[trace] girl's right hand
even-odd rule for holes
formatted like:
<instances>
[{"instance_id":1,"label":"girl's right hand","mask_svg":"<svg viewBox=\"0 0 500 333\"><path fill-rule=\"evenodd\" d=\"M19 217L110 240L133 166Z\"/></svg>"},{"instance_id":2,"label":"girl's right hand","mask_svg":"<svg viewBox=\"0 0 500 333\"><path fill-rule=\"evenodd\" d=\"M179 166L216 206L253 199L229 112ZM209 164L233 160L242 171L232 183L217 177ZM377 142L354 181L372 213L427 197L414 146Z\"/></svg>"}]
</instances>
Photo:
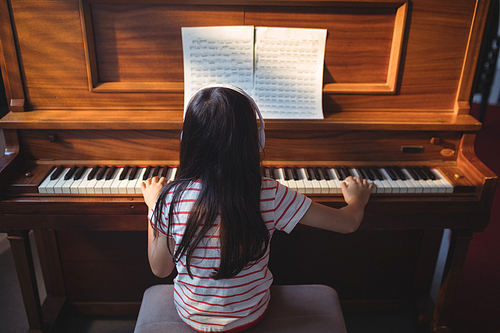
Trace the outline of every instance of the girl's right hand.
<instances>
[{"instance_id":1,"label":"girl's right hand","mask_svg":"<svg viewBox=\"0 0 500 333\"><path fill-rule=\"evenodd\" d=\"M145 203L148 205L149 210L153 209L156 203L157 198L161 190L166 183L166 179L163 177L160 178L156 176L157 177L149 178L146 181L141 183L141 188Z\"/></svg>"},{"instance_id":2,"label":"girl's right hand","mask_svg":"<svg viewBox=\"0 0 500 333\"><path fill-rule=\"evenodd\" d=\"M369 182L365 179L350 176L346 178L345 182L342 182L341 187L344 198L347 204L359 204L363 207L367 204L372 190L375 186L375 184Z\"/></svg>"}]
</instances>

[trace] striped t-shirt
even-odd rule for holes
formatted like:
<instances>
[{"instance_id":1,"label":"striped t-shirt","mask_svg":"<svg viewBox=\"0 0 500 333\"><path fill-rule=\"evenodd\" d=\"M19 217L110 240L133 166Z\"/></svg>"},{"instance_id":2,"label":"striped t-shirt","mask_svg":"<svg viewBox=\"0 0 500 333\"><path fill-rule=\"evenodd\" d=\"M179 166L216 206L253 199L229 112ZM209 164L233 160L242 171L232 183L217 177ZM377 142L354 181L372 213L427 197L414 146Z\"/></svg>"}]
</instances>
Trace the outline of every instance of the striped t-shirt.
<instances>
[{"instance_id":1,"label":"striped t-shirt","mask_svg":"<svg viewBox=\"0 0 500 333\"><path fill-rule=\"evenodd\" d=\"M274 278L268 268L269 252L269 246L265 255L255 263L250 263L234 278L215 280L209 276L219 267L220 258L218 229L214 226L205 236L201 244L196 249L193 254L190 267L193 278L189 276L186 268L185 255L176 265L178 274L174 281L174 299L178 313L182 320L196 330L203 332L222 332L251 326L260 320L265 313L269 304L270 294L269 289ZM310 206L311 200L303 195L288 188L271 179L263 179L261 187L260 210L271 237L276 229L290 233ZM182 195L181 199L177 202L171 231L177 247L182 238L189 212L199 193L202 183L193 180ZM162 223L165 231L172 193L168 193L164 207Z\"/></svg>"}]
</instances>

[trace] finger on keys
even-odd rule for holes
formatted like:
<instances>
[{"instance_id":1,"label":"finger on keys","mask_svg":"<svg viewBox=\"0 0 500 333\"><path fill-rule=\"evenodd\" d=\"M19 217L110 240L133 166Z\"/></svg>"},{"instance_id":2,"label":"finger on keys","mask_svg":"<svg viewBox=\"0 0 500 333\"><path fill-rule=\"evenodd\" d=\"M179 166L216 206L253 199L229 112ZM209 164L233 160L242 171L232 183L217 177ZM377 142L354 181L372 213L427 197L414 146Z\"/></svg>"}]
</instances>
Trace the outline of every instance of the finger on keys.
<instances>
[{"instance_id":1,"label":"finger on keys","mask_svg":"<svg viewBox=\"0 0 500 333\"><path fill-rule=\"evenodd\" d=\"M149 178L141 183L141 188L144 200L150 210L154 208L157 198L160 193L162 188L164 185L165 177L158 178L160 177L156 176L152 178Z\"/></svg>"},{"instance_id":2,"label":"finger on keys","mask_svg":"<svg viewBox=\"0 0 500 333\"><path fill-rule=\"evenodd\" d=\"M346 178L346 182L341 184L342 191L345 201L349 204L356 201L360 203L364 206L368 201L372 189L375 185L369 182L365 179L362 179L358 177L352 177L350 176Z\"/></svg>"}]
</instances>

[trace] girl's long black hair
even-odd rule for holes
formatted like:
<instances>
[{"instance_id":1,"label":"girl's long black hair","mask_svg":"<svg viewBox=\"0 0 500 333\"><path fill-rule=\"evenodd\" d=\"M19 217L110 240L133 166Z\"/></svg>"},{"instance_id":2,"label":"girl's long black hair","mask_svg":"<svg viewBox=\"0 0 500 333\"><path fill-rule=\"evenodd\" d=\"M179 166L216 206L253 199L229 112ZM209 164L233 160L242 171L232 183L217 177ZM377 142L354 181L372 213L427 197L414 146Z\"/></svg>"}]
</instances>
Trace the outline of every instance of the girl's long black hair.
<instances>
[{"instance_id":1,"label":"girl's long black hair","mask_svg":"<svg viewBox=\"0 0 500 333\"><path fill-rule=\"evenodd\" d=\"M211 276L215 279L233 278L250 263L263 257L269 244L269 233L260 213L260 190L261 184L259 142L256 113L248 99L240 93L229 88L220 87L202 89L192 99L186 111L180 150L180 159L176 179L163 187L156 204L154 222L157 229L162 228L160 221L167 194L173 190L173 195L168 214L168 221L172 222L176 204L191 181L201 179L201 191L189 214L184 234L176 250L169 249L176 263L186 254L187 271L191 277L190 262L194 251L210 228L214 227L220 215L218 227L220 246L220 266ZM172 237L171 223L167 223L166 236Z\"/></svg>"}]
</instances>

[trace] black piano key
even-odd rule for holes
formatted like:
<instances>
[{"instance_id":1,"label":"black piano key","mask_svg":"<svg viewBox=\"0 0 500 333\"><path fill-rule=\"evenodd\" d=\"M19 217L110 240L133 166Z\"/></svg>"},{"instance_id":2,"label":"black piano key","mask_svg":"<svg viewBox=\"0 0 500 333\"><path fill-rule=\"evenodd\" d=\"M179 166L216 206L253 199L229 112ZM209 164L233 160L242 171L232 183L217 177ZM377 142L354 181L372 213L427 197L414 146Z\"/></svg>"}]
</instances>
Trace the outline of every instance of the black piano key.
<instances>
[{"instance_id":1,"label":"black piano key","mask_svg":"<svg viewBox=\"0 0 500 333\"><path fill-rule=\"evenodd\" d=\"M355 168L355 169L357 172L360 178L364 179L368 179L368 176L363 168L359 167L360 168Z\"/></svg>"},{"instance_id":2,"label":"black piano key","mask_svg":"<svg viewBox=\"0 0 500 333\"><path fill-rule=\"evenodd\" d=\"M313 180L314 178L314 172L311 167L307 167L305 168L307 172L307 180Z\"/></svg>"},{"instance_id":3,"label":"black piano key","mask_svg":"<svg viewBox=\"0 0 500 333\"><path fill-rule=\"evenodd\" d=\"M300 180L299 174L296 167L295 166L291 168L292 175L294 180L298 181L299 180Z\"/></svg>"},{"instance_id":4,"label":"black piano key","mask_svg":"<svg viewBox=\"0 0 500 333\"><path fill-rule=\"evenodd\" d=\"M343 167L344 172L346 176L346 178L350 176L353 176L349 167Z\"/></svg>"},{"instance_id":5,"label":"black piano key","mask_svg":"<svg viewBox=\"0 0 500 333\"><path fill-rule=\"evenodd\" d=\"M414 169L413 167L407 167L405 168L414 180L419 180L421 179L418 174Z\"/></svg>"},{"instance_id":6,"label":"black piano key","mask_svg":"<svg viewBox=\"0 0 500 333\"><path fill-rule=\"evenodd\" d=\"M124 166L122 171L119 177L119 180L124 180L126 177L128 173L130 167L128 166Z\"/></svg>"},{"instance_id":7,"label":"black piano key","mask_svg":"<svg viewBox=\"0 0 500 333\"><path fill-rule=\"evenodd\" d=\"M399 179L404 180L408 179L407 178L406 175L402 172L401 168L397 166L394 166L393 169L399 178Z\"/></svg>"},{"instance_id":8,"label":"black piano key","mask_svg":"<svg viewBox=\"0 0 500 333\"><path fill-rule=\"evenodd\" d=\"M318 171L318 167L313 167L311 168L312 170L314 175L314 179L319 180L321 180L321 176Z\"/></svg>"},{"instance_id":9,"label":"black piano key","mask_svg":"<svg viewBox=\"0 0 500 333\"><path fill-rule=\"evenodd\" d=\"M268 176L269 174L269 168L267 167L262 167L262 173L263 177L267 177L266 178L270 176Z\"/></svg>"},{"instance_id":10,"label":"black piano key","mask_svg":"<svg viewBox=\"0 0 500 333\"><path fill-rule=\"evenodd\" d=\"M363 171L362 172L361 168L354 167L356 168L353 169L355 169L359 177L363 179L367 179L367 177Z\"/></svg>"},{"instance_id":11,"label":"black piano key","mask_svg":"<svg viewBox=\"0 0 500 333\"><path fill-rule=\"evenodd\" d=\"M151 171L151 166L147 166L146 169L145 174L144 172L143 178L142 180L144 181L148 179Z\"/></svg>"},{"instance_id":12,"label":"black piano key","mask_svg":"<svg viewBox=\"0 0 500 333\"><path fill-rule=\"evenodd\" d=\"M99 166L94 166L91 171L88 175L87 180L91 180L95 177L97 173L100 168Z\"/></svg>"},{"instance_id":13,"label":"black piano key","mask_svg":"<svg viewBox=\"0 0 500 333\"><path fill-rule=\"evenodd\" d=\"M428 180L428 177L427 176L420 167L414 167L414 169L422 180Z\"/></svg>"},{"instance_id":14,"label":"black piano key","mask_svg":"<svg viewBox=\"0 0 500 333\"><path fill-rule=\"evenodd\" d=\"M284 179L287 181L291 180L293 177L291 176L291 172L289 167L283 167Z\"/></svg>"},{"instance_id":15,"label":"black piano key","mask_svg":"<svg viewBox=\"0 0 500 333\"><path fill-rule=\"evenodd\" d=\"M132 180L136 179L138 171L138 166L133 166L131 170L129 175L128 178L129 181Z\"/></svg>"},{"instance_id":16,"label":"black piano key","mask_svg":"<svg viewBox=\"0 0 500 333\"><path fill-rule=\"evenodd\" d=\"M168 166L164 166L162 170L161 177L167 177L169 168Z\"/></svg>"},{"instance_id":17,"label":"black piano key","mask_svg":"<svg viewBox=\"0 0 500 333\"><path fill-rule=\"evenodd\" d=\"M344 181L347 177L344 172L343 168L339 167L335 167L335 169L339 177L339 180L343 181L343 179Z\"/></svg>"},{"instance_id":18,"label":"black piano key","mask_svg":"<svg viewBox=\"0 0 500 333\"><path fill-rule=\"evenodd\" d=\"M274 172L273 168L271 167L266 167L266 176L272 179L275 179Z\"/></svg>"},{"instance_id":19,"label":"black piano key","mask_svg":"<svg viewBox=\"0 0 500 333\"><path fill-rule=\"evenodd\" d=\"M100 168L96 175L96 180L100 180L103 179L103 178L105 174L108 169L108 167L106 166L102 166L104 167Z\"/></svg>"},{"instance_id":20,"label":"black piano key","mask_svg":"<svg viewBox=\"0 0 500 333\"><path fill-rule=\"evenodd\" d=\"M432 180L436 180L437 179L435 175L427 166L423 166L422 168L423 172L427 175L428 178Z\"/></svg>"},{"instance_id":21,"label":"black piano key","mask_svg":"<svg viewBox=\"0 0 500 333\"><path fill-rule=\"evenodd\" d=\"M63 165L61 165L57 167L55 171L51 174L50 180L54 180L58 178L61 174L65 168Z\"/></svg>"},{"instance_id":22,"label":"black piano key","mask_svg":"<svg viewBox=\"0 0 500 333\"><path fill-rule=\"evenodd\" d=\"M80 166L75 173L73 179L75 180L79 180L82 176L86 169L87 169L86 166Z\"/></svg>"},{"instance_id":23,"label":"black piano key","mask_svg":"<svg viewBox=\"0 0 500 333\"><path fill-rule=\"evenodd\" d=\"M393 181L398 180L398 178L396 174L392 168L393 167L387 166L384 168L390 177Z\"/></svg>"},{"instance_id":24,"label":"black piano key","mask_svg":"<svg viewBox=\"0 0 500 333\"><path fill-rule=\"evenodd\" d=\"M330 175L326 167L322 167L322 172L324 179L328 181L328 180L332 180L331 179Z\"/></svg>"},{"instance_id":25,"label":"black piano key","mask_svg":"<svg viewBox=\"0 0 500 333\"><path fill-rule=\"evenodd\" d=\"M378 179L378 178L372 170L372 168L370 167L364 167L363 169L365 172L369 180L374 181Z\"/></svg>"},{"instance_id":26,"label":"black piano key","mask_svg":"<svg viewBox=\"0 0 500 333\"><path fill-rule=\"evenodd\" d=\"M160 168L160 166L155 166L153 170L152 175L151 177L155 177L158 176Z\"/></svg>"},{"instance_id":27,"label":"black piano key","mask_svg":"<svg viewBox=\"0 0 500 333\"><path fill-rule=\"evenodd\" d=\"M277 171L275 167L270 167L270 170L272 179L277 180L278 176L277 175Z\"/></svg>"},{"instance_id":28,"label":"black piano key","mask_svg":"<svg viewBox=\"0 0 500 333\"><path fill-rule=\"evenodd\" d=\"M381 180L381 181L386 179L384 177L377 167L369 167L373 174L375 175L376 179Z\"/></svg>"},{"instance_id":29,"label":"black piano key","mask_svg":"<svg viewBox=\"0 0 500 333\"><path fill-rule=\"evenodd\" d=\"M72 177L73 177L74 174L78 168L79 167L75 165L71 167L69 171L65 174L64 179L64 180L68 180Z\"/></svg>"},{"instance_id":30,"label":"black piano key","mask_svg":"<svg viewBox=\"0 0 500 333\"><path fill-rule=\"evenodd\" d=\"M116 170L116 166L111 166L107 171L105 175L105 180L111 180L114 175Z\"/></svg>"}]
</instances>

